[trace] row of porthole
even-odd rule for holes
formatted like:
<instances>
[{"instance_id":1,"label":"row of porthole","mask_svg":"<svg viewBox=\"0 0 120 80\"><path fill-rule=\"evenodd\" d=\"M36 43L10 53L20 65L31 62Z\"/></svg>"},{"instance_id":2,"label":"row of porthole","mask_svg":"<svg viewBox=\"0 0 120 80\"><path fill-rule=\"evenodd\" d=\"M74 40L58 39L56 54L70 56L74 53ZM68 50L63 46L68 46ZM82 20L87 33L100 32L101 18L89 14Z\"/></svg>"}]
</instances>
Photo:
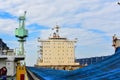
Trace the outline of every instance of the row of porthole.
<instances>
[{"instance_id":1,"label":"row of porthole","mask_svg":"<svg viewBox=\"0 0 120 80\"><path fill-rule=\"evenodd\" d=\"M65 62L66 63L73 63L73 61L67 61L69 62ZM44 63L50 63L50 61L44 61ZM65 61L58 61L58 63L65 63L63 62Z\"/></svg>"},{"instance_id":2,"label":"row of porthole","mask_svg":"<svg viewBox=\"0 0 120 80\"><path fill-rule=\"evenodd\" d=\"M67 50L58 50L58 52L62 52L60 51L65 52L73 52L73 50L70 51L70 50L65 51ZM51 52L51 50L43 50L46 52Z\"/></svg>"},{"instance_id":3,"label":"row of porthole","mask_svg":"<svg viewBox=\"0 0 120 80\"><path fill-rule=\"evenodd\" d=\"M56 44L60 45L64 44L73 45L73 42L69 43L71 42L67 43L69 42L65 43L62 43L64 42L60 43L56 42L57 43L54 42L52 43L43 43L43 45L48 44Z\"/></svg>"},{"instance_id":4,"label":"row of porthole","mask_svg":"<svg viewBox=\"0 0 120 80\"><path fill-rule=\"evenodd\" d=\"M74 54L56 54L59 55L68 55L66 56L71 55L72 56ZM52 55L50 54L43 54L46 55Z\"/></svg>"},{"instance_id":5,"label":"row of porthole","mask_svg":"<svg viewBox=\"0 0 120 80\"><path fill-rule=\"evenodd\" d=\"M68 47L64 47L58 46L57 47L53 46L44 46L44 48L74 48L69 46Z\"/></svg>"},{"instance_id":6,"label":"row of porthole","mask_svg":"<svg viewBox=\"0 0 120 80\"><path fill-rule=\"evenodd\" d=\"M73 59L75 58L69 57L67 58L69 59ZM52 58L48 57L50 58L43 58L46 59L54 59ZM56 59L65 59L63 58L53 58Z\"/></svg>"}]
</instances>

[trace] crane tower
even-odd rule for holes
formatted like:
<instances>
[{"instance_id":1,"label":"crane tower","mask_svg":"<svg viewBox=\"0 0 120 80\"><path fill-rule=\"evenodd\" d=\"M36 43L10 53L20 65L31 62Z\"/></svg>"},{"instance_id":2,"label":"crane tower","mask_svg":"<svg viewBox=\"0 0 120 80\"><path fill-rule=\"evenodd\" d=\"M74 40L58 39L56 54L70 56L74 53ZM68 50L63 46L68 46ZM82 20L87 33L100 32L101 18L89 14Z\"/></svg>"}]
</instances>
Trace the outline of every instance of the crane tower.
<instances>
[{"instance_id":1,"label":"crane tower","mask_svg":"<svg viewBox=\"0 0 120 80\"><path fill-rule=\"evenodd\" d=\"M25 21L26 11L25 11L23 16L20 16L19 19L19 28L16 28L15 32L15 36L20 39L18 39L18 40L20 44L19 49L18 55L24 55L24 43L26 40L27 35L28 37L28 30L25 29Z\"/></svg>"}]
</instances>

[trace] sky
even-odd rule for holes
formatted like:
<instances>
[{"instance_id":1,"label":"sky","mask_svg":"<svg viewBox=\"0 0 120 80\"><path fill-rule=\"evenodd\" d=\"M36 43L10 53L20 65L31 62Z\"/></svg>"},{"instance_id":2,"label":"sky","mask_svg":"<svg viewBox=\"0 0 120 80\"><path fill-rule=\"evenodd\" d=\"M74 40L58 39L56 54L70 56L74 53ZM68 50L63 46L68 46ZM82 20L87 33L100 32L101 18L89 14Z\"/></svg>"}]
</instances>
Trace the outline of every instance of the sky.
<instances>
[{"instance_id":1,"label":"sky","mask_svg":"<svg viewBox=\"0 0 120 80\"><path fill-rule=\"evenodd\" d=\"M66 37L71 40L72 39L73 40L78 37L78 40L76 44L75 53L76 58L81 58L97 56L103 56L110 55L114 54L114 49L112 46L112 37L115 33L119 38L120 34L120 6L116 3L120 1L118 0L34 0L0 0L0 38L12 49L20 48L19 47L19 43L16 41L18 40L15 36L15 28L19 28L18 16L23 15L24 11L27 11L26 18L26 22L25 26L29 31L29 35L25 43L26 64L29 66L33 66L35 64L39 54L38 52L40 43L38 42L37 41L38 37L43 40L48 38L52 32L51 28L53 28L56 24L60 26L60 34L62 37Z\"/></svg>"}]
</instances>

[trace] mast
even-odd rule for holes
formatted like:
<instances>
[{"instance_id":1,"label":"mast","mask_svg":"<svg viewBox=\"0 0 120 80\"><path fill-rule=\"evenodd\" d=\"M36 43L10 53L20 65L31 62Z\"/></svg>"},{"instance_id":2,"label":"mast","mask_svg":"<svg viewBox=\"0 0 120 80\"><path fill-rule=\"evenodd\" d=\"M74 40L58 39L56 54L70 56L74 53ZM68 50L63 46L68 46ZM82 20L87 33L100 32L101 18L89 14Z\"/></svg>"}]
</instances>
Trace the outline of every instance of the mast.
<instances>
[{"instance_id":1,"label":"mast","mask_svg":"<svg viewBox=\"0 0 120 80\"><path fill-rule=\"evenodd\" d=\"M55 31L53 34L53 38L60 38L59 33L59 28L61 28L57 25L54 27Z\"/></svg>"}]
</instances>

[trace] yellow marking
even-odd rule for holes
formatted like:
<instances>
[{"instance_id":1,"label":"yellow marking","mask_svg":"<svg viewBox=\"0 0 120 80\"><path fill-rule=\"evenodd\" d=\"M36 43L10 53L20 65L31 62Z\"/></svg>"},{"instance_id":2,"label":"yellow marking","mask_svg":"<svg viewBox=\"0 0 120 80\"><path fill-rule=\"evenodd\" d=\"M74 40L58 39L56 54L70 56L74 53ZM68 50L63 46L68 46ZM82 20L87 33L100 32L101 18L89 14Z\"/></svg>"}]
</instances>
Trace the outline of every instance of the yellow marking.
<instances>
[{"instance_id":1,"label":"yellow marking","mask_svg":"<svg viewBox=\"0 0 120 80\"><path fill-rule=\"evenodd\" d=\"M20 80L21 74L23 74L25 79L23 80L28 80L26 69L27 68L23 65L24 66L18 65L17 67L16 76L16 80Z\"/></svg>"}]
</instances>

